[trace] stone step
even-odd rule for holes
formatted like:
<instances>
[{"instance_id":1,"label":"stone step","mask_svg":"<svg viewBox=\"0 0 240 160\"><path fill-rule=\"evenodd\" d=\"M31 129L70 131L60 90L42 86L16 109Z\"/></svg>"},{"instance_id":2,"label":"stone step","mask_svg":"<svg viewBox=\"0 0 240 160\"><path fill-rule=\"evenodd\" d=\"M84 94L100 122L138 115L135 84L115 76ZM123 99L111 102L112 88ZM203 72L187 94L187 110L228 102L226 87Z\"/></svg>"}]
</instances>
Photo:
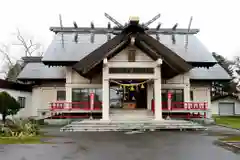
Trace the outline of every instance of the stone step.
<instances>
[{"instance_id":1,"label":"stone step","mask_svg":"<svg viewBox=\"0 0 240 160\"><path fill-rule=\"evenodd\" d=\"M191 125L193 126L186 126L184 125L180 126L177 125L173 126L157 126L159 127L153 126L136 127L113 127L97 128L86 128L76 127L62 128L61 131L70 131L74 132L81 131L120 131L137 130L154 130L175 129L183 130L186 129L205 130L206 128L202 126L197 126Z\"/></svg>"},{"instance_id":2,"label":"stone step","mask_svg":"<svg viewBox=\"0 0 240 160\"><path fill-rule=\"evenodd\" d=\"M145 112L143 113L149 112L153 112L151 110L143 109L112 109L111 108L110 113L114 112L117 113L130 113L128 112L133 113L138 113Z\"/></svg>"},{"instance_id":3,"label":"stone step","mask_svg":"<svg viewBox=\"0 0 240 160\"><path fill-rule=\"evenodd\" d=\"M109 121L99 120L83 120L81 121L74 121L70 124L109 124L107 125L112 124L175 124L179 123L183 124L187 124L191 123L192 124L198 124L190 121L178 120L165 120L161 121L151 120L113 120Z\"/></svg>"},{"instance_id":4,"label":"stone step","mask_svg":"<svg viewBox=\"0 0 240 160\"><path fill-rule=\"evenodd\" d=\"M122 110L124 111L117 110L113 110L115 111L110 111L110 114L119 115L152 115L154 114L150 111L146 110Z\"/></svg>"},{"instance_id":5,"label":"stone step","mask_svg":"<svg viewBox=\"0 0 240 160\"><path fill-rule=\"evenodd\" d=\"M159 126L100 126L102 127L96 126L69 126L61 128L63 129L80 129L87 130L91 129L98 130L115 129L130 129L132 130L137 129L135 130L140 129L155 129L172 128L178 129L187 128L204 128L203 126L187 125L163 125Z\"/></svg>"},{"instance_id":6,"label":"stone step","mask_svg":"<svg viewBox=\"0 0 240 160\"><path fill-rule=\"evenodd\" d=\"M149 114L145 113L147 114L117 114L113 113L115 114L111 114L108 116L134 116L138 117L147 116L153 116L155 115Z\"/></svg>"},{"instance_id":7,"label":"stone step","mask_svg":"<svg viewBox=\"0 0 240 160\"><path fill-rule=\"evenodd\" d=\"M172 120L156 121L152 120L148 121L141 120L143 121L111 121L91 120L82 120L84 121L76 122L72 122L72 123L61 128L61 131L71 132L72 130L73 132L80 131L115 131L136 130L145 130L166 129L181 129L179 130L188 129L206 129L206 128L197 123L194 123L189 121L177 120Z\"/></svg>"},{"instance_id":8,"label":"stone step","mask_svg":"<svg viewBox=\"0 0 240 160\"><path fill-rule=\"evenodd\" d=\"M110 126L126 125L156 125L154 126L159 125L180 125L178 124L183 125L191 125L195 124L198 125L195 123L72 123L68 125L81 126L108 126L112 125Z\"/></svg>"}]
</instances>

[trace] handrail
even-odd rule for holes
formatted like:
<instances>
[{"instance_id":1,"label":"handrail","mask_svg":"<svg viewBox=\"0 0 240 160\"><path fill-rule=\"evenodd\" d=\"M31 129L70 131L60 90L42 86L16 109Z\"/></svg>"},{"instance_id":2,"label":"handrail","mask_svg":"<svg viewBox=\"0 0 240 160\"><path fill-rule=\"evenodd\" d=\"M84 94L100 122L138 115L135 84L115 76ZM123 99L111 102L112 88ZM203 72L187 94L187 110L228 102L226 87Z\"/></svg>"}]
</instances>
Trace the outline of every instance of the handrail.
<instances>
[{"instance_id":1,"label":"handrail","mask_svg":"<svg viewBox=\"0 0 240 160\"><path fill-rule=\"evenodd\" d=\"M50 110L53 111L70 110L91 110L90 104L89 101L72 102L60 101L62 102L52 102L48 103L50 104ZM94 106L92 110L101 110L102 106L102 102L96 101L95 103L94 101Z\"/></svg>"},{"instance_id":2,"label":"handrail","mask_svg":"<svg viewBox=\"0 0 240 160\"><path fill-rule=\"evenodd\" d=\"M168 102L162 102L162 110L167 110L171 111L176 110L199 110L204 111L208 110L208 103L206 102L171 102L171 105L169 109L168 106ZM152 102L151 106L153 113L155 109L154 104L154 100L152 100Z\"/></svg>"},{"instance_id":3,"label":"handrail","mask_svg":"<svg viewBox=\"0 0 240 160\"><path fill-rule=\"evenodd\" d=\"M61 101L59 102L51 102L49 103L50 107L50 110L87 110L91 110L90 103L89 101L70 102L65 101ZM208 103L206 102L171 102L170 110L172 111L175 110L175 111L180 110L199 110L204 111L208 110ZM96 101L95 103L94 101L94 106L92 110L101 110L102 106L102 102L98 101ZM162 110L169 110L167 102L162 102ZM154 111L155 110L154 105L154 100L152 100L152 111Z\"/></svg>"}]
</instances>

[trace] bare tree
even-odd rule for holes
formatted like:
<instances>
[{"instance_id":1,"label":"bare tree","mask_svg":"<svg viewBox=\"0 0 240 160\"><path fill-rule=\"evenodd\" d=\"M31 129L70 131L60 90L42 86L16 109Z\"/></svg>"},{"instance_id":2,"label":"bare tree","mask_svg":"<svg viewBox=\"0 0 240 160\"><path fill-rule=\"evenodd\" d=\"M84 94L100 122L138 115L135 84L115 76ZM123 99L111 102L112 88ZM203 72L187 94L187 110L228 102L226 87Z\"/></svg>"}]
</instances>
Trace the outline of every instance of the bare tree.
<instances>
[{"instance_id":1,"label":"bare tree","mask_svg":"<svg viewBox=\"0 0 240 160\"><path fill-rule=\"evenodd\" d=\"M2 62L2 68L1 73L5 73L3 74L7 75L9 69L12 68L13 68L13 67L16 62L14 62L14 60L10 57L9 50L9 46L4 44L1 44L0 49L0 53L1 53L3 57Z\"/></svg>"},{"instance_id":2,"label":"bare tree","mask_svg":"<svg viewBox=\"0 0 240 160\"><path fill-rule=\"evenodd\" d=\"M30 57L33 56L42 56L43 54L43 48L41 44L39 43L34 42L33 38L31 38L22 35L19 29L17 29L16 37L17 43L11 43L10 45L0 44L0 54L1 54L3 58L2 63L2 69L0 72L0 74L3 74L7 80L16 81L17 79L18 74L19 74L24 66L24 63L21 63L21 59L20 57L16 58L12 57L10 53L10 48L14 46L18 46L22 47L24 54L24 56Z\"/></svg>"},{"instance_id":3,"label":"bare tree","mask_svg":"<svg viewBox=\"0 0 240 160\"><path fill-rule=\"evenodd\" d=\"M17 29L17 39L19 43L18 43L14 45L18 45L23 46L25 54L25 56L42 56L43 54L43 52L41 48L44 47L38 42L33 42L33 39L28 39L24 37L21 33L19 29Z\"/></svg>"}]
</instances>

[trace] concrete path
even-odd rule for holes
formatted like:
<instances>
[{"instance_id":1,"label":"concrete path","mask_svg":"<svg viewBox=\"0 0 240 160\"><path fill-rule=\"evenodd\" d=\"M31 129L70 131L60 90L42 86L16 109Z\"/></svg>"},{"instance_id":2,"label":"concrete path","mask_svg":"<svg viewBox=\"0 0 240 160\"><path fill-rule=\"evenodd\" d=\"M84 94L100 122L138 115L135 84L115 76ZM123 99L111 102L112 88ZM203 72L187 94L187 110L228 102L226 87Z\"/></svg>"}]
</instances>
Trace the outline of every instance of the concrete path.
<instances>
[{"instance_id":1,"label":"concrete path","mask_svg":"<svg viewBox=\"0 0 240 160\"><path fill-rule=\"evenodd\" d=\"M147 160L202 160L209 160L213 159L222 160L239 160L240 156L232 152L218 146L213 145L213 141L218 138L214 136L208 136L212 129L212 134L213 133L221 130L217 127L211 127L213 128L206 132L151 132L131 134L126 134L122 132L108 132L82 133L78 132L72 133L60 133L58 128L52 128L44 129L51 135L57 136L57 138L51 140L55 144L31 145L0 145L0 159L3 160Z\"/></svg>"},{"instance_id":2,"label":"concrete path","mask_svg":"<svg viewBox=\"0 0 240 160\"><path fill-rule=\"evenodd\" d=\"M227 134L232 135L240 135L240 130L234 129L229 128L215 125L211 126L208 126L208 132L224 134L229 135Z\"/></svg>"}]
</instances>

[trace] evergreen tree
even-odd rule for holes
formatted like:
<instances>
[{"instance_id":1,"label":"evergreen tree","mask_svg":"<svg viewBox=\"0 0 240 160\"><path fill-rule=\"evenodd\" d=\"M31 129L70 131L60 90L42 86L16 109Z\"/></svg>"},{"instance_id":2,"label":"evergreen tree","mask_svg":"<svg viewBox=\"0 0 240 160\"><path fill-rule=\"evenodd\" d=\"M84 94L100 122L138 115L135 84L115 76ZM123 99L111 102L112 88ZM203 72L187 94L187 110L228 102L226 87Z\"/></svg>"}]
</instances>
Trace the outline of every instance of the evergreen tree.
<instances>
[{"instance_id":1,"label":"evergreen tree","mask_svg":"<svg viewBox=\"0 0 240 160\"><path fill-rule=\"evenodd\" d=\"M2 114L2 119L5 124L6 118L9 115L13 115L17 114L17 113L21 108L20 104L16 101L16 99L11 96L6 92L5 91L0 93L0 114Z\"/></svg>"}]
</instances>

